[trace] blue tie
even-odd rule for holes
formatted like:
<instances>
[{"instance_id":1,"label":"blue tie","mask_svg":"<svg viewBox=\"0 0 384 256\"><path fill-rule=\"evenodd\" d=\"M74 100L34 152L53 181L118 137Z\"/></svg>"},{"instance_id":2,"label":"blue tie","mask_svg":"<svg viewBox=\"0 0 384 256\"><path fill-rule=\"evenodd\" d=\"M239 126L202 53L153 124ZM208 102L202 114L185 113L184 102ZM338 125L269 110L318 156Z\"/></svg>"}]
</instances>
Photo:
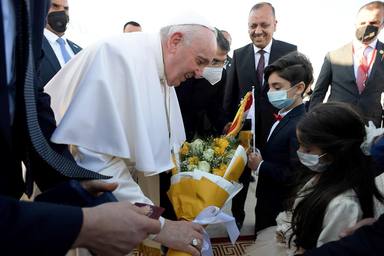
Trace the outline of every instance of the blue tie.
<instances>
[{"instance_id":1,"label":"blue tie","mask_svg":"<svg viewBox=\"0 0 384 256\"><path fill-rule=\"evenodd\" d=\"M71 58L71 57L68 52L65 46L66 43L65 40L60 37L56 40L60 46L60 49L65 63L67 63Z\"/></svg>"}]
</instances>

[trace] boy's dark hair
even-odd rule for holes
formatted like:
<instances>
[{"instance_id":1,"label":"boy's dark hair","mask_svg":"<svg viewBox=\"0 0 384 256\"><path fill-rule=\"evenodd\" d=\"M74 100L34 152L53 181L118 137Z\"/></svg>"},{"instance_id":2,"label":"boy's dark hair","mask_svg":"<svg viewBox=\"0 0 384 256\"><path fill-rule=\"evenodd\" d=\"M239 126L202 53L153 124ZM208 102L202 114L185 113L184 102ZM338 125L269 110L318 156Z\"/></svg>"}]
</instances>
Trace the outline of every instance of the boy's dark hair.
<instances>
[{"instance_id":1,"label":"boy's dark hair","mask_svg":"<svg viewBox=\"0 0 384 256\"><path fill-rule=\"evenodd\" d=\"M311 85L314 79L313 76L313 68L311 63L307 57L303 54L299 52L295 51L280 58L265 68L264 75L266 81L268 81L270 75L276 72L278 76L290 82L292 87L293 86L303 81L305 85L304 93L306 91L307 87Z\"/></svg>"}]
</instances>

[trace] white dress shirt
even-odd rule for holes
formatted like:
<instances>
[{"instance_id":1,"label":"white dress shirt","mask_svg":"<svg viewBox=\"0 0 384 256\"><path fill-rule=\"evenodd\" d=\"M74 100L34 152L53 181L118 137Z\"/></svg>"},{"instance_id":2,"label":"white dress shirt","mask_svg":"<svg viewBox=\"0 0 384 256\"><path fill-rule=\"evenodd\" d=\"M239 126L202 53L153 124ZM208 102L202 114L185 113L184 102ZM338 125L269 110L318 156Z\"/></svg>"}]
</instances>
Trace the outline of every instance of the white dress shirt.
<instances>
[{"instance_id":1,"label":"white dress shirt","mask_svg":"<svg viewBox=\"0 0 384 256\"><path fill-rule=\"evenodd\" d=\"M62 68L65 64L65 62L61 52L59 43L57 42L58 36L52 32L45 28L44 31L44 35L47 39L55 54ZM75 55L73 51L69 45L66 37L64 35L60 37L65 41L65 47L71 58Z\"/></svg>"},{"instance_id":2,"label":"white dress shirt","mask_svg":"<svg viewBox=\"0 0 384 256\"><path fill-rule=\"evenodd\" d=\"M282 120L277 120L273 125L268 136L267 141L268 142L270 137L274 130L280 122ZM280 115L284 118L292 109L289 110L284 112L281 112L281 110L277 113ZM259 164L255 172L256 175L258 175L260 169L262 164L264 161L263 159Z\"/></svg>"},{"instance_id":3,"label":"white dress shirt","mask_svg":"<svg viewBox=\"0 0 384 256\"><path fill-rule=\"evenodd\" d=\"M364 51L365 45L360 42L356 40L353 41L353 52L354 52L353 56L354 70L355 78L357 78L357 74L360 63L360 59L363 53L362 52L363 50L366 57L368 66L370 64L368 72L368 76L369 76L374 62L376 60L372 59L374 60L371 59L376 57L372 54L374 54L376 47L376 46L378 39L375 39L374 41L369 44L367 49Z\"/></svg>"}]
</instances>

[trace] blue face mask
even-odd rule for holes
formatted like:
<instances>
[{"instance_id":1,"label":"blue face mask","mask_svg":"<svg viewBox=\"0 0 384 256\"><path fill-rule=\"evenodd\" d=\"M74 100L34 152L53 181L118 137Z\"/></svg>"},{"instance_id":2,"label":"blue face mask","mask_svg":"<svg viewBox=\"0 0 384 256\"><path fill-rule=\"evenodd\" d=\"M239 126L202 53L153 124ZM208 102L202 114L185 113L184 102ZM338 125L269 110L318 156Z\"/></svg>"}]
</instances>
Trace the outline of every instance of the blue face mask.
<instances>
[{"instance_id":1,"label":"blue face mask","mask_svg":"<svg viewBox=\"0 0 384 256\"><path fill-rule=\"evenodd\" d=\"M294 103L294 99L288 98L288 94L287 96L288 91L295 87L291 87L290 89L286 90L271 91L267 93L270 103L275 107L279 109L283 109L288 107L292 105Z\"/></svg>"}]
</instances>

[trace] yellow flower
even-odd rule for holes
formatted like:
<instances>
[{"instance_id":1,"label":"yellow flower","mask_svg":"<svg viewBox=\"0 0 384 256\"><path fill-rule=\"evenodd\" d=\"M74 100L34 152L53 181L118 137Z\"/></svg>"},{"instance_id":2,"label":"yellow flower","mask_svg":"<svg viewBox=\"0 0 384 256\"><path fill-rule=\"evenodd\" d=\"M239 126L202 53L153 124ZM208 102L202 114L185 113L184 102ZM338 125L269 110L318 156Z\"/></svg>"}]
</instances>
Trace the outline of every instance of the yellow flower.
<instances>
[{"instance_id":1,"label":"yellow flower","mask_svg":"<svg viewBox=\"0 0 384 256\"><path fill-rule=\"evenodd\" d=\"M223 164L220 164L219 168L213 168L212 171L213 174L223 177L227 168L227 165L222 163Z\"/></svg>"},{"instance_id":2,"label":"yellow flower","mask_svg":"<svg viewBox=\"0 0 384 256\"><path fill-rule=\"evenodd\" d=\"M181 150L180 148L180 154L183 155L187 155L189 151L189 143L184 143L182 146Z\"/></svg>"},{"instance_id":3,"label":"yellow flower","mask_svg":"<svg viewBox=\"0 0 384 256\"><path fill-rule=\"evenodd\" d=\"M216 156L222 156L224 153L225 149L220 147L215 147L213 148Z\"/></svg>"},{"instance_id":4,"label":"yellow flower","mask_svg":"<svg viewBox=\"0 0 384 256\"><path fill-rule=\"evenodd\" d=\"M193 157L189 157L188 160L189 165L198 165L199 159L197 156L191 156Z\"/></svg>"},{"instance_id":5,"label":"yellow flower","mask_svg":"<svg viewBox=\"0 0 384 256\"><path fill-rule=\"evenodd\" d=\"M217 146L225 149L226 148L228 147L229 143L227 139L223 137L221 138L215 138L214 141L214 146Z\"/></svg>"}]
</instances>

